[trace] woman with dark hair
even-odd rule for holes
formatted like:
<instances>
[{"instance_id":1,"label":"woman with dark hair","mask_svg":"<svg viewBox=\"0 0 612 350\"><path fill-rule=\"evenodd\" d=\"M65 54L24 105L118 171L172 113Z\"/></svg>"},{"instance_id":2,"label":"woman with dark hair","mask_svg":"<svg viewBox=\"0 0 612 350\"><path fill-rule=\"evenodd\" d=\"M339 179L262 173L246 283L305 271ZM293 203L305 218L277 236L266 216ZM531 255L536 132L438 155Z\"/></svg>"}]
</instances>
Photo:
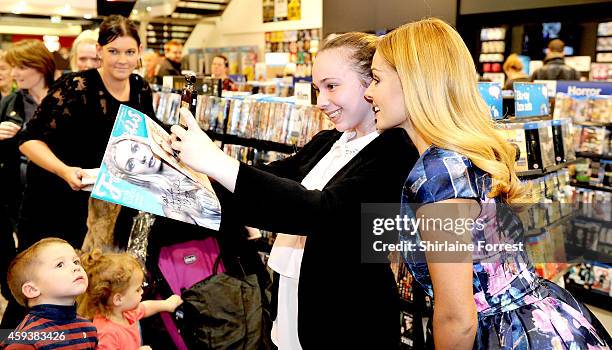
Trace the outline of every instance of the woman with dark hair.
<instances>
[{"instance_id":1,"label":"woman with dark hair","mask_svg":"<svg viewBox=\"0 0 612 350\"><path fill-rule=\"evenodd\" d=\"M120 104L125 104L153 116L152 95L148 84L139 76L131 72L136 68L142 48L136 25L122 16L114 15L106 18L101 24L98 42L98 53L102 60L100 68L74 73L58 82L43 101L20 140L20 149L31 161L27 170L28 181L18 226L22 242L21 247L25 247L47 235L62 237L75 247L81 247L86 230L87 204L89 194L80 190L84 187L81 181L83 169L99 167Z\"/></svg>"},{"instance_id":2,"label":"woman with dark hair","mask_svg":"<svg viewBox=\"0 0 612 350\"><path fill-rule=\"evenodd\" d=\"M24 192L18 224L19 250L23 250L40 239L49 236L62 237L74 247L81 247L87 229L86 225L89 193L79 190L84 187L81 181L83 169L99 167L120 104L126 104L153 117L152 96L149 86L140 76L130 73L136 68L142 48L136 24L121 16L115 15L108 17L101 23L97 49L102 61L100 68L70 74L55 83L19 137L20 151L30 159L27 170L27 187ZM14 328L23 315L17 310L4 314L3 328Z\"/></svg>"}]
</instances>

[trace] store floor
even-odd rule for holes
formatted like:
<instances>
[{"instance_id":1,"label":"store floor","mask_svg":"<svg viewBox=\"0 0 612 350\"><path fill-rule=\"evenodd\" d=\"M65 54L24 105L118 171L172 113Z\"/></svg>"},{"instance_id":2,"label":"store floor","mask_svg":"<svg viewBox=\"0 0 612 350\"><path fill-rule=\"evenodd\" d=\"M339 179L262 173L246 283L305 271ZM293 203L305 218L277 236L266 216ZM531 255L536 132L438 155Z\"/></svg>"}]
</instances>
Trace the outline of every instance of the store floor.
<instances>
[{"instance_id":1,"label":"store floor","mask_svg":"<svg viewBox=\"0 0 612 350\"><path fill-rule=\"evenodd\" d=\"M612 312L590 305L586 305L595 315L605 327L609 334L612 334ZM7 304L6 300L0 296L0 319L1 319Z\"/></svg>"},{"instance_id":2,"label":"store floor","mask_svg":"<svg viewBox=\"0 0 612 350\"><path fill-rule=\"evenodd\" d=\"M605 327L609 334L612 334L612 312L587 304L587 306Z\"/></svg>"}]
</instances>

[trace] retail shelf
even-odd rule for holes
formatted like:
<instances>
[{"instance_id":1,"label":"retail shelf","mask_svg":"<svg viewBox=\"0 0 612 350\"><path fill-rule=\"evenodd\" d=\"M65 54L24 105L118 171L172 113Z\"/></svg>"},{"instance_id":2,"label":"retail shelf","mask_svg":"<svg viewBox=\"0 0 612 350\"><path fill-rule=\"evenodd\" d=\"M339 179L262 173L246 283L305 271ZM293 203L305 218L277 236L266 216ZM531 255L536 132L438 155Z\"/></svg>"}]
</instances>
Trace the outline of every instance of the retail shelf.
<instances>
[{"instance_id":1,"label":"retail shelf","mask_svg":"<svg viewBox=\"0 0 612 350\"><path fill-rule=\"evenodd\" d=\"M577 159L551 166L544 169L534 169L526 171L517 172L517 176L524 179L527 178L531 178L538 177L555 172L566 167L571 164L578 162L580 160Z\"/></svg>"},{"instance_id":2,"label":"retail shelf","mask_svg":"<svg viewBox=\"0 0 612 350\"><path fill-rule=\"evenodd\" d=\"M587 152L576 152L576 157L584 158L588 158L594 160L612 160L612 156L599 154Z\"/></svg>"},{"instance_id":3,"label":"retail shelf","mask_svg":"<svg viewBox=\"0 0 612 350\"><path fill-rule=\"evenodd\" d=\"M570 184L575 187L593 190L608 192L612 192L612 187L606 186L598 186L572 181Z\"/></svg>"},{"instance_id":4,"label":"retail shelf","mask_svg":"<svg viewBox=\"0 0 612 350\"><path fill-rule=\"evenodd\" d=\"M612 127L612 123L606 123L587 121L583 121L579 122L577 121L573 121L573 124L577 125L586 126L605 127Z\"/></svg>"},{"instance_id":5,"label":"retail shelf","mask_svg":"<svg viewBox=\"0 0 612 350\"><path fill-rule=\"evenodd\" d=\"M562 163L558 164L545 168L544 173L546 174L550 173L555 172L568 166L572 164L576 163L580 161L579 159L575 159Z\"/></svg>"},{"instance_id":6,"label":"retail shelf","mask_svg":"<svg viewBox=\"0 0 612 350\"><path fill-rule=\"evenodd\" d=\"M509 116L508 118L504 119L497 120L496 122L507 123L511 124L514 123L525 123L542 121L553 120L552 115L544 115L546 116L527 117L523 117ZM509 99L513 99L513 97L511 98L506 98Z\"/></svg>"},{"instance_id":7,"label":"retail shelf","mask_svg":"<svg viewBox=\"0 0 612 350\"><path fill-rule=\"evenodd\" d=\"M565 247L566 249L566 256L572 261L576 263L586 262L590 261L595 262L606 264L612 264L612 257L611 255L601 251L597 251L584 247L569 243L566 243Z\"/></svg>"},{"instance_id":8,"label":"retail shelf","mask_svg":"<svg viewBox=\"0 0 612 350\"><path fill-rule=\"evenodd\" d=\"M586 221L599 223L608 226L612 226L612 222L610 221L597 218L581 214L577 215L574 219Z\"/></svg>"},{"instance_id":9,"label":"retail shelf","mask_svg":"<svg viewBox=\"0 0 612 350\"><path fill-rule=\"evenodd\" d=\"M517 176L522 178L529 177L534 177L542 175L544 173L542 169L532 169L534 170L529 170L525 171L517 172Z\"/></svg>"},{"instance_id":10,"label":"retail shelf","mask_svg":"<svg viewBox=\"0 0 612 350\"><path fill-rule=\"evenodd\" d=\"M571 215L567 215L565 216L560 218L552 223L540 228L534 228L529 230L525 233L525 237L536 236L540 234L545 230L549 230L555 227L565 223L574 217Z\"/></svg>"},{"instance_id":11,"label":"retail shelf","mask_svg":"<svg viewBox=\"0 0 612 350\"><path fill-rule=\"evenodd\" d=\"M225 135L211 131L206 131L210 138L214 140L220 141L224 144L240 145L247 147L252 147L261 150L272 151L291 154L296 152L300 149L294 145L280 143L271 141L240 137L235 135L229 134L225 134Z\"/></svg>"}]
</instances>

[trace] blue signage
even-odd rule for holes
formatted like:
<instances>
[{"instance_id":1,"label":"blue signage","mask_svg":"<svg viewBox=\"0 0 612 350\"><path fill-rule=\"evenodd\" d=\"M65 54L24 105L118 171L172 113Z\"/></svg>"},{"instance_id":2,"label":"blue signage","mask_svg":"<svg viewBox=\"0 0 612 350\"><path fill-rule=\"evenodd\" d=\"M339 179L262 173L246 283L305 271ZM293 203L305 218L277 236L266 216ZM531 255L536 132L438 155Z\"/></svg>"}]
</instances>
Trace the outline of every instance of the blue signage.
<instances>
[{"instance_id":1,"label":"blue signage","mask_svg":"<svg viewBox=\"0 0 612 350\"><path fill-rule=\"evenodd\" d=\"M487 105L490 112L491 116L494 120L502 119L503 117L502 112L501 114L503 101L502 96L502 87L501 83L495 82L478 82L478 88L481 95Z\"/></svg>"},{"instance_id":2,"label":"blue signage","mask_svg":"<svg viewBox=\"0 0 612 350\"><path fill-rule=\"evenodd\" d=\"M556 93L560 92L565 93L571 96L583 96L606 95L612 95L612 82L597 82L589 81L591 82L569 81L557 81Z\"/></svg>"},{"instance_id":3,"label":"blue signage","mask_svg":"<svg viewBox=\"0 0 612 350\"><path fill-rule=\"evenodd\" d=\"M518 82L514 83L515 115L517 117L529 117L544 116L550 113L547 89L546 84L538 83L521 83Z\"/></svg>"}]
</instances>

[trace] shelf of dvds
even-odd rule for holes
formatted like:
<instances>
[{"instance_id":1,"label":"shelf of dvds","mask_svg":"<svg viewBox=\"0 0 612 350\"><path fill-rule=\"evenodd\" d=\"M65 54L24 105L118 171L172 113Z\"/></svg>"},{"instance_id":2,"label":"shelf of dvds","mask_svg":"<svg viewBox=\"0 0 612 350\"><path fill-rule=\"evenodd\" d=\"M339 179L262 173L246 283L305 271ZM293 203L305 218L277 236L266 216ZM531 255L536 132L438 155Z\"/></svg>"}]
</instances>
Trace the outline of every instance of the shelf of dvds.
<instances>
[{"instance_id":1,"label":"shelf of dvds","mask_svg":"<svg viewBox=\"0 0 612 350\"><path fill-rule=\"evenodd\" d=\"M223 97L208 95L198 95L194 114L201 128L206 131L212 139L221 142L221 147L228 145L237 145L261 150L291 154L295 152L321 130L329 128L329 122L320 110L311 106L297 106L292 100L259 95L257 96ZM157 118L165 125L178 124L178 111L181 99L179 93L167 91L163 91L154 93L154 105Z\"/></svg>"},{"instance_id":2,"label":"shelf of dvds","mask_svg":"<svg viewBox=\"0 0 612 350\"><path fill-rule=\"evenodd\" d=\"M612 156L610 155L605 155L587 152L576 152L576 157L581 158L587 158L593 160L612 160Z\"/></svg>"},{"instance_id":3,"label":"shelf of dvds","mask_svg":"<svg viewBox=\"0 0 612 350\"><path fill-rule=\"evenodd\" d=\"M605 127L609 127L608 128L612 127L612 123L597 122L589 121L574 121L572 122L576 125L585 126Z\"/></svg>"},{"instance_id":4,"label":"shelf of dvds","mask_svg":"<svg viewBox=\"0 0 612 350\"><path fill-rule=\"evenodd\" d=\"M572 219L575 218L571 215L569 215L561 218L557 220L552 223L540 228L535 228L530 230L525 233L525 237L535 236L540 234L545 230L551 230L560 225L567 223Z\"/></svg>"},{"instance_id":5,"label":"shelf of dvds","mask_svg":"<svg viewBox=\"0 0 612 350\"><path fill-rule=\"evenodd\" d=\"M570 244L566 244L566 251L567 255L572 257L570 260L576 263L584 261L600 262L606 264L612 263L610 260L610 255L605 253L606 252L597 251L583 247Z\"/></svg>"},{"instance_id":6,"label":"shelf of dvds","mask_svg":"<svg viewBox=\"0 0 612 350\"><path fill-rule=\"evenodd\" d=\"M608 220L605 220L597 218L590 216L582 215L578 215L574 217L577 220L583 220L596 223L603 224L604 227L612 227L612 222Z\"/></svg>"},{"instance_id":7,"label":"shelf of dvds","mask_svg":"<svg viewBox=\"0 0 612 350\"><path fill-rule=\"evenodd\" d=\"M587 183L583 183L575 181L571 181L571 185L578 188L590 189L591 190L608 192L612 193L612 187L608 186L598 185L591 185Z\"/></svg>"},{"instance_id":8,"label":"shelf of dvds","mask_svg":"<svg viewBox=\"0 0 612 350\"><path fill-rule=\"evenodd\" d=\"M535 177L540 177L544 175L550 174L562 169L570 165L580 161L580 159L576 159L567 162L554 165L548 167L544 169L535 169L524 171L517 172L517 176L522 179L534 178Z\"/></svg>"},{"instance_id":9,"label":"shelf of dvds","mask_svg":"<svg viewBox=\"0 0 612 350\"><path fill-rule=\"evenodd\" d=\"M289 154L292 154L296 152L301 148L291 144L285 144L276 142L252 138L246 138L228 134L221 134L210 130L206 133L214 140L221 141L222 145L237 145L255 148L260 150L277 152Z\"/></svg>"}]
</instances>

